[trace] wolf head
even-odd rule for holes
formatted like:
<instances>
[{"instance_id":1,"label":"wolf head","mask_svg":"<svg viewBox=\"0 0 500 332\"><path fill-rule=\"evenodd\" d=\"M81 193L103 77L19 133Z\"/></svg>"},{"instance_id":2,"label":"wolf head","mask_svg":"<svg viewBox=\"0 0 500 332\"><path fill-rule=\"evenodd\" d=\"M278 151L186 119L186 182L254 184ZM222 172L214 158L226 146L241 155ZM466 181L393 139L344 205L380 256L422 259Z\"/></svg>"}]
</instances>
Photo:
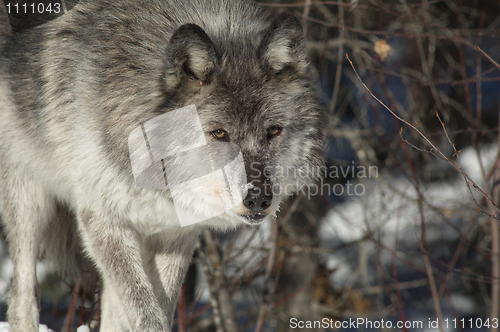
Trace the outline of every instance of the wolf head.
<instances>
[{"instance_id":1,"label":"wolf head","mask_svg":"<svg viewBox=\"0 0 500 332\"><path fill-rule=\"evenodd\" d=\"M216 151L234 151L229 146L238 147L244 166L245 184L237 205L232 208L234 215L242 217L249 223L259 223L267 216L274 215L282 199L295 193L302 187L311 183L320 175L318 170L322 163L323 131L323 115L315 88L317 80L316 73L307 60L305 43L300 23L292 14L284 13L271 20L270 24L256 33L253 29L234 38L230 31L222 33L211 25L184 24L177 28L170 38L163 61L163 71L160 82L165 99L159 111L166 112L192 105L196 106L202 132L209 151L205 162L196 160L197 155L183 155L191 161L173 160L162 168L172 165L181 170L180 177L188 178L196 163L212 163L221 157ZM229 175L225 174L217 179L206 182L191 191L180 192L181 200L186 207L195 207L200 211L222 206L228 199L225 189ZM195 125L188 126L181 120L183 128L175 137L196 135Z\"/></svg>"},{"instance_id":2,"label":"wolf head","mask_svg":"<svg viewBox=\"0 0 500 332\"><path fill-rule=\"evenodd\" d=\"M245 216L251 221L257 221L276 211L282 199L297 192L301 187L310 183L318 176L317 168L322 164L322 114L315 89L316 74L307 61L305 42L300 23L292 14L284 13L273 19L268 28L259 35L240 40L224 40L219 36L210 37L204 29L194 24L187 24L180 27L173 34L168 45L164 64L163 85L167 96L165 108L196 104L207 142L235 144L241 149L248 183L251 183L241 205L235 209L239 215ZM214 183L214 191L219 186Z\"/></svg>"}]
</instances>

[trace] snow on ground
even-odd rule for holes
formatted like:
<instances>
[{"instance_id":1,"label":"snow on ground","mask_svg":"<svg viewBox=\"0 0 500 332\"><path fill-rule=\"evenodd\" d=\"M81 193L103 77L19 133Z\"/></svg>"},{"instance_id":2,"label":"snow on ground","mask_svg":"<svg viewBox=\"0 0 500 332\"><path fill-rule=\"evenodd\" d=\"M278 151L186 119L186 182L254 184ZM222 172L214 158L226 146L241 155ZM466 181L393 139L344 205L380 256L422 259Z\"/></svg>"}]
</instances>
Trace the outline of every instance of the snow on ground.
<instances>
[{"instance_id":1,"label":"snow on ground","mask_svg":"<svg viewBox=\"0 0 500 332\"><path fill-rule=\"evenodd\" d=\"M369 289L378 287L384 283L381 270L391 271L395 267L400 280L423 283L416 288L407 290L407 299L404 304L407 318L424 321L435 315L426 276L409 266L413 263L420 267L423 263L420 246L422 215L424 216L426 231L425 240L433 249L433 257L437 263L444 256L444 262L449 261L453 249L471 220L475 221L476 225L488 223L487 215L477 214L477 207L463 178L459 172L450 167L449 172L457 176L450 176L448 180L424 182L419 182L424 204L420 214L419 197L416 187L410 179L392 174L379 174L379 178L366 180L362 182L366 189L364 195L347 198L344 203L336 203L320 224L318 232L323 246L337 249L323 256L323 260L327 268L331 271L330 278L332 285L337 289L352 288ZM452 318L450 308L457 314L474 317L484 314L471 294L464 291L463 284L448 284L450 292L447 298L442 298L443 316ZM482 172L477 153L474 149L469 148L460 153L461 168L480 188L484 187ZM480 157L483 162L484 172L488 172L496 157L499 146L482 147ZM471 184L471 189L477 202L483 197Z\"/></svg>"},{"instance_id":2,"label":"snow on ground","mask_svg":"<svg viewBox=\"0 0 500 332\"><path fill-rule=\"evenodd\" d=\"M0 322L0 332L9 332L9 324L6 322ZM55 332L44 325L40 325L39 330L39 332ZM86 326L80 326L77 330L77 332L90 332L90 329Z\"/></svg>"},{"instance_id":3,"label":"snow on ground","mask_svg":"<svg viewBox=\"0 0 500 332\"><path fill-rule=\"evenodd\" d=\"M90 332L90 330L88 326L80 326L77 330L77 332Z\"/></svg>"},{"instance_id":4,"label":"snow on ground","mask_svg":"<svg viewBox=\"0 0 500 332\"><path fill-rule=\"evenodd\" d=\"M9 324L5 322L0 322L0 332L9 332ZM44 325L40 325L39 332L52 332L54 331L48 328ZM78 330L77 332L86 332L82 330L83 331Z\"/></svg>"},{"instance_id":5,"label":"snow on ground","mask_svg":"<svg viewBox=\"0 0 500 332\"><path fill-rule=\"evenodd\" d=\"M362 183L367 191L362 195L346 199L345 203L338 203L329 212L320 226L318 233L324 245L331 246L353 243L362 239L368 235L375 238L388 248L393 248L396 243L407 245L418 245L421 229L421 224L418 201L418 193L414 185L409 179L388 174L380 174L378 179L368 179ZM472 214L476 213L476 206L463 178L456 171L457 175L454 181L433 182L426 184L421 183L421 189L424 199L423 214L425 218L427 231L426 238L427 242L452 240L457 238L458 233L454 232L443 220L449 217L452 222L460 222L453 218L455 211L462 211ZM346 261L354 259L363 260L359 257L349 257L335 252L326 256L326 266L331 270L335 270L333 284L338 287L342 287L351 282L356 273L353 269L353 264L346 264ZM460 160L463 171L468 175L481 187L483 187L481 170L476 151L469 147L460 153ZM496 156L497 146L492 146L483 149L481 155L486 173ZM361 252L373 251L375 246L370 247L370 243L363 242L357 249ZM372 273L363 283L369 284L376 275ZM392 259L391 254L381 256L388 260ZM474 195L477 199L481 196L475 191Z\"/></svg>"}]
</instances>

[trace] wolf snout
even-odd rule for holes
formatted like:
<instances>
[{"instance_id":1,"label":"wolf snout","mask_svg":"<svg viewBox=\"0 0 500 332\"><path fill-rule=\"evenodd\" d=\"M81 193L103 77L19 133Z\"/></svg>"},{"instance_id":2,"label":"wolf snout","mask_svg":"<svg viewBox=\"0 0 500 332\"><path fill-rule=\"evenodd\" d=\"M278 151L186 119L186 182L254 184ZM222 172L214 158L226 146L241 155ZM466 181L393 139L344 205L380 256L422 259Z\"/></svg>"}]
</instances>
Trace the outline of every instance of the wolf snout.
<instances>
[{"instance_id":1,"label":"wolf snout","mask_svg":"<svg viewBox=\"0 0 500 332\"><path fill-rule=\"evenodd\" d=\"M273 197L272 192L269 190L257 187L248 190L247 196L243 201L245 206L251 213L256 214L263 212L271 206Z\"/></svg>"}]
</instances>

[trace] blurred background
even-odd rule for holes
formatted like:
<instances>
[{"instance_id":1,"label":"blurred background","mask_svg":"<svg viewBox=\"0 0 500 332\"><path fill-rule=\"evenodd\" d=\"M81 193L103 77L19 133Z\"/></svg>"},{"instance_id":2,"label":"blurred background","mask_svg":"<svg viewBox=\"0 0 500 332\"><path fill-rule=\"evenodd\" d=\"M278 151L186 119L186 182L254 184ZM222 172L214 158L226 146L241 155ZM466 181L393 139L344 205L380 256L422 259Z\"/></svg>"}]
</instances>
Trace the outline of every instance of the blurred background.
<instances>
[{"instance_id":1,"label":"blurred background","mask_svg":"<svg viewBox=\"0 0 500 332\"><path fill-rule=\"evenodd\" d=\"M500 154L498 150L500 67L495 61L500 62L500 0L393 0L295 1L259 1L270 16L285 10L295 13L302 20L311 60L318 69L321 98L328 115L326 152L327 174L316 193L307 190L291 199L275 221L253 228L245 227L228 234L205 233L201 239L180 298L175 323L175 331L218 331L384 331L393 329L407 331L498 331L500 302L499 209ZM42 287L42 323L57 331L74 331L79 324L88 324L94 332L98 330L99 287L83 290L71 280L63 280L40 262L39 277ZM0 248L0 321L5 320L5 304L12 266L3 243ZM52 19L58 15L37 16L29 19L10 14L10 28L15 32ZM320 321L329 323L308 327L307 321ZM65 1L68 11L75 2ZM358 319L364 324L345 324Z\"/></svg>"}]
</instances>

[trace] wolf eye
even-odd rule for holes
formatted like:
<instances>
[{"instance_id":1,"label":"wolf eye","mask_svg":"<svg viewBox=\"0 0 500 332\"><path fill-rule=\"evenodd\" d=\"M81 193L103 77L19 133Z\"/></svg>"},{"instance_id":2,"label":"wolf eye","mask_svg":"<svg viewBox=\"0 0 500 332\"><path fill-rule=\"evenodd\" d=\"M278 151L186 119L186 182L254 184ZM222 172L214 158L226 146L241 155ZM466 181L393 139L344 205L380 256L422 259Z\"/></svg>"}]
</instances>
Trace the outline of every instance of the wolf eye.
<instances>
[{"instance_id":1,"label":"wolf eye","mask_svg":"<svg viewBox=\"0 0 500 332\"><path fill-rule=\"evenodd\" d=\"M282 129L282 128L276 125L275 125L268 127L268 139L271 139L277 136L281 133Z\"/></svg>"},{"instance_id":2,"label":"wolf eye","mask_svg":"<svg viewBox=\"0 0 500 332\"><path fill-rule=\"evenodd\" d=\"M226 131L222 129L218 129L211 132L212 136L218 140L224 141L228 141L229 139L228 135Z\"/></svg>"}]
</instances>

